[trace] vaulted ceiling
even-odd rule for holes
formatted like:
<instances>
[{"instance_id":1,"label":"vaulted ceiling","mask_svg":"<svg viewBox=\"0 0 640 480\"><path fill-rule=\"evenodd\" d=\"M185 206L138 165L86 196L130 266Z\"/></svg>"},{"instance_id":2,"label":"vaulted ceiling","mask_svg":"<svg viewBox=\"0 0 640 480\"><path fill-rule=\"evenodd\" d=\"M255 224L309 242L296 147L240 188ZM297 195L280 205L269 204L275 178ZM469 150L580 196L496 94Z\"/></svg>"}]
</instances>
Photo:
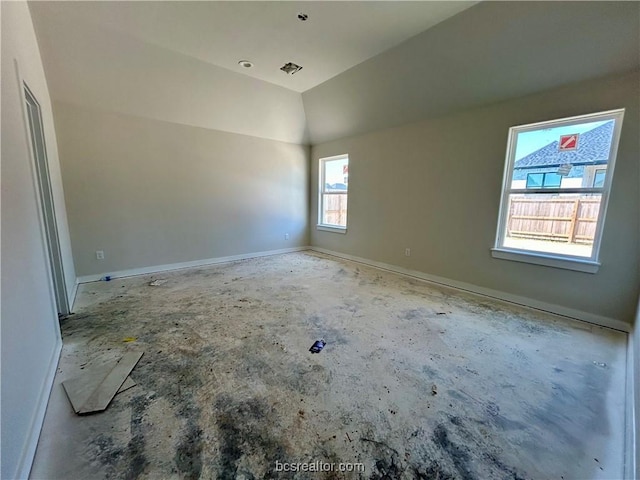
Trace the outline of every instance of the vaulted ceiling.
<instances>
[{"instance_id":1,"label":"vaulted ceiling","mask_svg":"<svg viewBox=\"0 0 640 480\"><path fill-rule=\"evenodd\" d=\"M56 34L60 35L79 23L96 25L118 35L141 41L224 68L251 76L299 92L307 90L423 31L441 21L471 6L474 2L297 2L160 1L146 2L44 2L35 6L50 23L56 22L59 28ZM304 66L296 75L288 75L279 68L289 61ZM249 60L255 65L249 69L237 65L240 60ZM307 21L298 20L298 14L306 14Z\"/></svg>"},{"instance_id":2,"label":"vaulted ceiling","mask_svg":"<svg viewBox=\"0 0 640 480\"><path fill-rule=\"evenodd\" d=\"M30 5L53 102L65 102L132 115L296 143L316 143L442 114L458 109L518 96L580 80L638 68L640 4L633 2L386 2L69 2L31 2ZM290 61L304 68L293 76L282 72L279 68ZM239 59L253 62L251 69L238 65ZM305 22L297 18L302 12L309 17Z\"/></svg>"}]
</instances>

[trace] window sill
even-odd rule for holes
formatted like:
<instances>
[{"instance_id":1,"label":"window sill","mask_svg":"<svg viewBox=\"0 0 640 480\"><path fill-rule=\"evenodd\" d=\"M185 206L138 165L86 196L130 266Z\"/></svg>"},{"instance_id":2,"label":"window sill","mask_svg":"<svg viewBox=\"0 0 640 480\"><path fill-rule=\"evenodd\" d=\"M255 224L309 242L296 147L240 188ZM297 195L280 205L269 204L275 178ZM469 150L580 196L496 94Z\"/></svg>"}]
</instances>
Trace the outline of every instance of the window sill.
<instances>
[{"instance_id":1,"label":"window sill","mask_svg":"<svg viewBox=\"0 0 640 480\"><path fill-rule=\"evenodd\" d=\"M557 268L577 271L594 274L596 274L601 264L592 260L586 260L536 252L529 252L499 248L492 248L491 253L494 258L502 259L545 266Z\"/></svg>"},{"instance_id":2,"label":"window sill","mask_svg":"<svg viewBox=\"0 0 640 480\"><path fill-rule=\"evenodd\" d=\"M346 234L347 230L347 228L346 227L334 226L318 224L317 226L317 230L330 232L342 234Z\"/></svg>"}]
</instances>

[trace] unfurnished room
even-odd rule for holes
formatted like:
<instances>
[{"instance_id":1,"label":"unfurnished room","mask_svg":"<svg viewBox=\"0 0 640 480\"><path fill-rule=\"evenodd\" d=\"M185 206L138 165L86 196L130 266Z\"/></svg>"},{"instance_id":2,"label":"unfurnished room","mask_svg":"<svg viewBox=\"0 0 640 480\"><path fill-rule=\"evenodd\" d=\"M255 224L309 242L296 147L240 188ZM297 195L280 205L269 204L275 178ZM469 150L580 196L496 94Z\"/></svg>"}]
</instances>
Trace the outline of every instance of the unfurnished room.
<instances>
[{"instance_id":1,"label":"unfurnished room","mask_svg":"<svg viewBox=\"0 0 640 480\"><path fill-rule=\"evenodd\" d=\"M640 2L627 1L1 1L1 479L26 479L636 479L640 474Z\"/></svg>"}]
</instances>

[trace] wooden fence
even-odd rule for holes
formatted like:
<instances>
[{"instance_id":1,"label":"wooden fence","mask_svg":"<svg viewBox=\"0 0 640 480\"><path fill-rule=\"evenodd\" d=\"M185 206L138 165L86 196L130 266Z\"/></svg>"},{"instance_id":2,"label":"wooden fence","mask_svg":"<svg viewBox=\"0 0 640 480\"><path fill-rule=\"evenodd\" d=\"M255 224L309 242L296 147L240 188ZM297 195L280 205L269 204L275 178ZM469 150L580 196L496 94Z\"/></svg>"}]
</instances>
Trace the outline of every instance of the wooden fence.
<instances>
[{"instance_id":1,"label":"wooden fence","mask_svg":"<svg viewBox=\"0 0 640 480\"><path fill-rule=\"evenodd\" d=\"M347 194L340 194L326 195L325 193L324 202L325 209L323 219L323 224L346 226L347 214Z\"/></svg>"},{"instance_id":2,"label":"wooden fence","mask_svg":"<svg viewBox=\"0 0 640 480\"><path fill-rule=\"evenodd\" d=\"M557 241L571 243L592 244L595 236L595 232L600 205L600 197L575 197L549 198L511 197L510 201L507 236L522 238Z\"/></svg>"}]
</instances>

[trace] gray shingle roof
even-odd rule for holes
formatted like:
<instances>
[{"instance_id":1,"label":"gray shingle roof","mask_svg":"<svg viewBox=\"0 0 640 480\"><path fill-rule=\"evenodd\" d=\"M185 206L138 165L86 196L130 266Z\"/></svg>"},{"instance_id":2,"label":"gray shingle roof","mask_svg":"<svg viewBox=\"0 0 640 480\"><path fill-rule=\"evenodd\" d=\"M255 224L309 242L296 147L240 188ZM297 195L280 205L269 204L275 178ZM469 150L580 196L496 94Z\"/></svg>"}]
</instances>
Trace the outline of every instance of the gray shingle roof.
<instances>
[{"instance_id":1,"label":"gray shingle roof","mask_svg":"<svg viewBox=\"0 0 640 480\"><path fill-rule=\"evenodd\" d=\"M559 142L555 141L524 157L516 161L514 165L514 169L524 169L544 167L556 167L565 164L579 165L598 164L606 163L608 160L614 125L614 121L611 120L596 128L580 134L578 146L578 150L559 152Z\"/></svg>"}]
</instances>

